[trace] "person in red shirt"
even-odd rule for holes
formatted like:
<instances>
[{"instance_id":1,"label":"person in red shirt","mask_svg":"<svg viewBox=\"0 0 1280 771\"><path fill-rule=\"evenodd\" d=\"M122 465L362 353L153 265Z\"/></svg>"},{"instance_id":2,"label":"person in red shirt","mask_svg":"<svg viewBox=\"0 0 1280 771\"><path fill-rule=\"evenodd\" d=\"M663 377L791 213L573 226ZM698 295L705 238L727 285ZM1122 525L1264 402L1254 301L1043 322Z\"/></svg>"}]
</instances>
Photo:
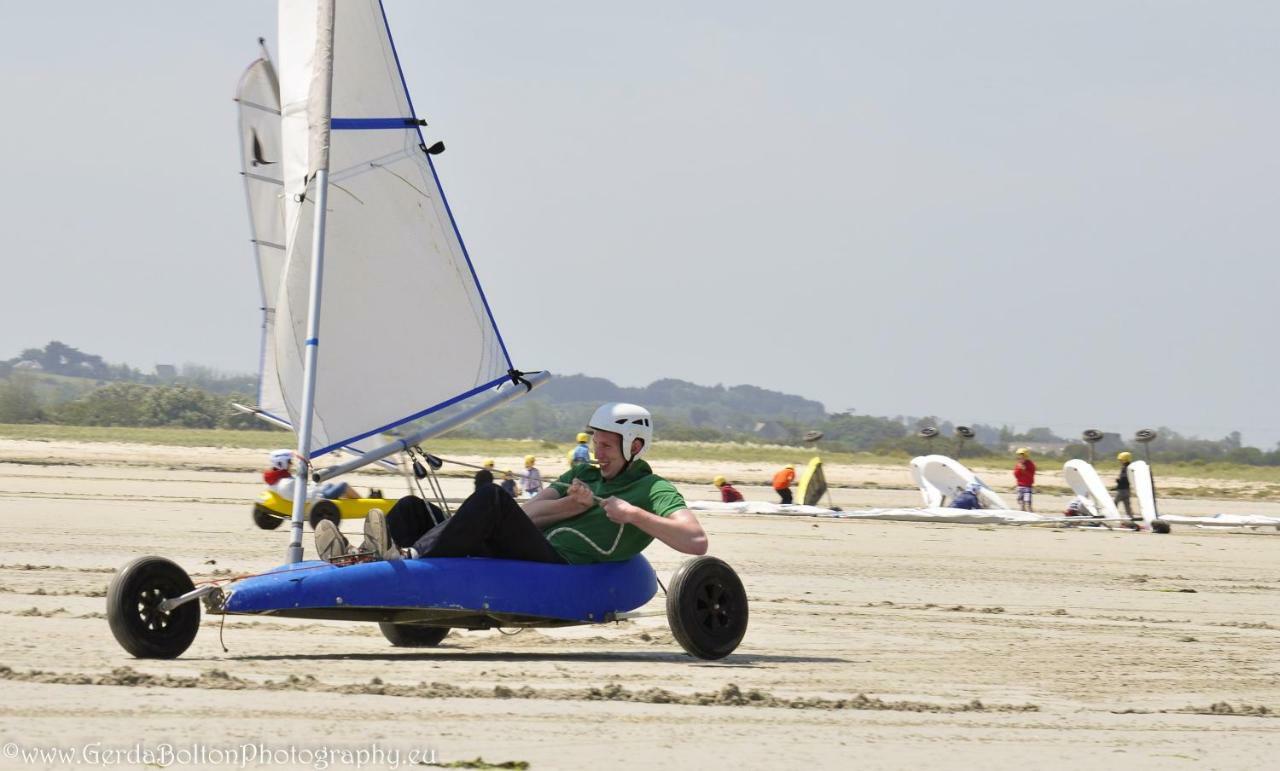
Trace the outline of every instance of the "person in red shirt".
<instances>
[{"instance_id":1,"label":"person in red shirt","mask_svg":"<svg viewBox=\"0 0 1280 771\"><path fill-rule=\"evenodd\" d=\"M269 467L263 471L263 479L266 484L273 487L282 480L292 478L291 466L293 454L291 450L273 450L269 455Z\"/></svg>"},{"instance_id":2,"label":"person in red shirt","mask_svg":"<svg viewBox=\"0 0 1280 771\"><path fill-rule=\"evenodd\" d=\"M744 500L743 495L727 482L724 476L716 476L713 481L714 485L719 488L722 497L722 501L727 503L740 502Z\"/></svg>"},{"instance_id":3,"label":"person in red shirt","mask_svg":"<svg viewBox=\"0 0 1280 771\"><path fill-rule=\"evenodd\" d=\"M778 493L782 504L792 504L792 495L790 490L790 486L794 481L795 477L794 464L787 464L784 468L775 474L772 480L772 488Z\"/></svg>"},{"instance_id":4,"label":"person in red shirt","mask_svg":"<svg viewBox=\"0 0 1280 771\"><path fill-rule=\"evenodd\" d=\"M293 490L293 476L291 467L294 454L290 449L273 450L269 455L269 467L263 471L264 482L283 498L292 500ZM359 494L347 482L329 482L318 485L315 489L319 496L326 499L349 498L359 498Z\"/></svg>"},{"instance_id":5,"label":"person in red shirt","mask_svg":"<svg viewBox=\"0 0 1280 771\"><path fill-rule=\"evenodd\" d=\"M1017 500L1022 511L1032 512L1032 499L1036 467L1035 463L1030 460L1028 447L1017 448L1016 454L1018 458L1013 471L1017 487Z\"/></svg>"}]
</instances>

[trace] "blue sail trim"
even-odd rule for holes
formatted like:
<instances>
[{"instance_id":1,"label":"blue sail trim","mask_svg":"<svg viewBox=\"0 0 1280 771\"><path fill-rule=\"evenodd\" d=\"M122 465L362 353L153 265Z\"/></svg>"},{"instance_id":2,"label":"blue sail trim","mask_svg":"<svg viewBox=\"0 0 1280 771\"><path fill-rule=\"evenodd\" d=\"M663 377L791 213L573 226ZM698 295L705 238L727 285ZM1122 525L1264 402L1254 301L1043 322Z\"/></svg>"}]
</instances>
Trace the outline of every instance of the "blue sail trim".
<instances>
[{"instance_id":1,"label":"blue sail trim","mask_svg":"<svg viewBox=\"0 0 1280 771\"><path fill-rule=\"evenodd\" d=\"M332 130L397 130L415 129L419 126L417 118L331 118L330 124Z\"/></svg>"},{"instance_id":2,"label":"blue sail trim","mask_svg":"<svg viewBox=\"0 0 1280 771\"><path fill-rule=\"evenodd\" d=\"M481 285L449 204L429 154L426 159L452 227L485 310L496 336L508 369L515 368L504 339L493 315L485 293ZM382 0L378 1L387 35L397 67L403 91L411 114L416 114L410 93L404 78L402 66L386 16L385 7ZM425 144L420 128L416 127L420 144Z\"/></svg>"},{"instance_id":3,"label":"blue sail trim","mask_svg":"<svg viewBox=\"0 0 1280 771\"><path fill-rule=\"evenodd\" d=\"M404 424L431 414L460 402L510 381L510 375L504 375L487 383L483 384L450 399L382 426L355 436L349 437L327 446L316 450L311 453L311 458L315 458L374 435L383 433Z\"/></svg>"}]
</instances>

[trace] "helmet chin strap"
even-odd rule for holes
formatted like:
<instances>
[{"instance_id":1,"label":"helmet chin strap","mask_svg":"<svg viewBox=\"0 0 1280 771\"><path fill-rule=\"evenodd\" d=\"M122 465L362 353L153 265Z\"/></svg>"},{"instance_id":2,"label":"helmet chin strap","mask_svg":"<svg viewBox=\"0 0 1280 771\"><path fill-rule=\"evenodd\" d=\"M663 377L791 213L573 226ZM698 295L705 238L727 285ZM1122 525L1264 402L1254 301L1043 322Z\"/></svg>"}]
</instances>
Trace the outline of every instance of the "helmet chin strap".
<instances>
[{"instance_id":1,"label":"helmet chin strap","mask_svg":"<svg viewBox=\"0 0 1280 771\"><path fill-rule=\"evenodd\" d=\"M619 475L626 472L632 463L645 448L645 443L641 438L641 448L637 451L632 453L630 459L624 459L624 464L622 468L619 472Z\"/></svg>"}]
</instances>

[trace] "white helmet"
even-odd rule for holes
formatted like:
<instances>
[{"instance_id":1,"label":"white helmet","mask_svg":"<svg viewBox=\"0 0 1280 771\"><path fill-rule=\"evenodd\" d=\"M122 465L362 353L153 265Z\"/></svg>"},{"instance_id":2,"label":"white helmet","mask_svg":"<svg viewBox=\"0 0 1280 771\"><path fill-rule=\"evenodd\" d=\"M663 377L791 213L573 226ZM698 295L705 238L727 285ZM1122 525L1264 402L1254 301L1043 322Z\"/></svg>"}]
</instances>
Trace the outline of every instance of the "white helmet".
<instances>
[{"instance_id":1,"label":"white helmet","mask_svg":"<svg viewBox=\"0 0 1280 771\"><path fill-rule=\"evenodd\" d=\"M651 416L648 410L637 405L626 403L608 403L600 406L593 414L588 424L588 428L619 434L621 438L621 450L624 460L629 462L642 453L652 443L653 435ZM632 455L631 450L633 442L637 437L643 441L641 450Z\"/></svg>"},{"instance_id":2,"label":"white helmet","mask_svg":"<svg viewBox=\"0 0 1280 771\"><path fill-rule=\"evenodd\" d=\"M288 449L279 449L272 451L269 455L269 459L271 467L278 470L287 470L292 462L293 452Z\"/></svg>"}]
</instances>

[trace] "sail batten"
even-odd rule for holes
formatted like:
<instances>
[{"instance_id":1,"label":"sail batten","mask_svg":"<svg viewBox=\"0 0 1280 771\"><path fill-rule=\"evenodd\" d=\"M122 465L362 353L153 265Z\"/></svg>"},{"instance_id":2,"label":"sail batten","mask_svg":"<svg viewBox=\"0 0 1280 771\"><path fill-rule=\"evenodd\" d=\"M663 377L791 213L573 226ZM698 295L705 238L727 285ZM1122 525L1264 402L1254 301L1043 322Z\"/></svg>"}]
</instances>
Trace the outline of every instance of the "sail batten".
<instances>
[{"instance_id":1,"label":"sail batten","mask_svg":"<svg viewBox=\"0 0 1280 771\"><path fill-rule=\"evenodd\" d=\"M278 79L270 57L264 47L259 58L247 68L239 83L236 98L240 113L240 137L242 168L261 295L262 331L259 355L260 375L257 404L265 415L287 415L275 371L274 310L284 258L285 241L284 210L282 199L281 135Z\"/></svg>"}]
</instances>

